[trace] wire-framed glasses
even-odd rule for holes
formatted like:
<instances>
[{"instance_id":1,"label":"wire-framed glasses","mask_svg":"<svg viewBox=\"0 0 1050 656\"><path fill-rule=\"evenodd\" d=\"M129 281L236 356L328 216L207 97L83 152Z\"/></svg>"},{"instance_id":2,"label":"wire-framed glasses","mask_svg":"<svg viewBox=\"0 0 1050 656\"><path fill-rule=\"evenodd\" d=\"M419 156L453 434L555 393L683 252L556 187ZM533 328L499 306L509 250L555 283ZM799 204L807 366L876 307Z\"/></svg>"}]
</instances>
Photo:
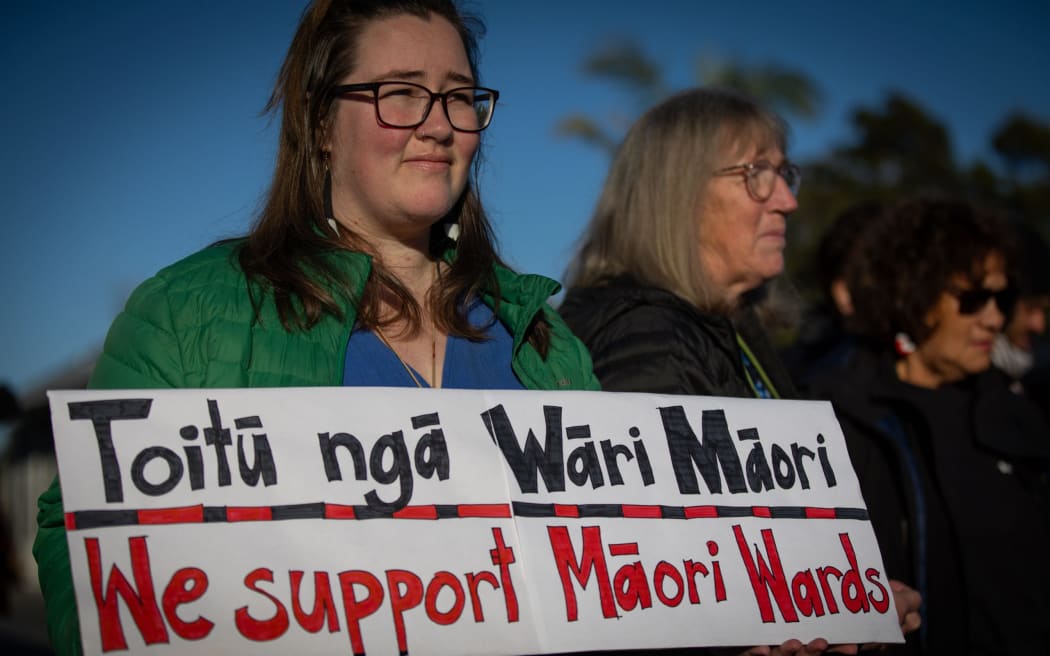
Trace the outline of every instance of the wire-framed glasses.
<instances>
[{"instance_id":1,"label":"wire-framed glasses","mask_svg":"<svg viewBox=\"0 0 1050 656\"><path fill-rule=\"evenodd\" d=\"M421 85L407 82L382 82L375 82L341 85L334 88L334 93L339 96L361 92L371 92L377 119L383 126L399 128L414 128L425 122L435 102L439 100L450 124L455 130L463 132L479 132L485 129L491 122L499 92L493 89L478 87L459 87L440 93L433 92Z\"/></svg>"},{"instance_id":2,"label":"wire-framed glasses","mask_svg":"<svg viewBox=\"0 0 1050 656\"><path fill-rule=\"evenodd\" d=\"M754 162L748 162L714 171L714 176L722 176L740 174L744 176L747 189L752 198L758 202L765 202L773 193L778 175L783 178L792 194L797 195L801 180L801 170L796 164L786 161L777 166L766 160L761 160Z\"/></svg>"}]
</instances>

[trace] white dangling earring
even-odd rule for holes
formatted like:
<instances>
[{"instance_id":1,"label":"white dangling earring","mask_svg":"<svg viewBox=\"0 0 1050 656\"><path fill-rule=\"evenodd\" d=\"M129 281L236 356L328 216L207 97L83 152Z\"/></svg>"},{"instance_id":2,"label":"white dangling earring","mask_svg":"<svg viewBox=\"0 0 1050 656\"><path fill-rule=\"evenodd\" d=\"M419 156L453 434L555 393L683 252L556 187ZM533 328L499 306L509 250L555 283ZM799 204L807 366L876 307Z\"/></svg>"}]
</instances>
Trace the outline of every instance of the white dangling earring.
<instances>
[{"instance_id":1,"label":"white dangling earring","mask_svg":"<svg viewBox=\"0 0 1050 656\"><path fill-rule=\"evenodd\" d=\"M458 240L461 230L458 222L450 222L443 225L444 231L447 238L454 242Z\"/></svg>"},{"instance_id":2,"label":"white dangling earring","mask_svg":"<svg viewBox=\"0 0 1050 656\"><path fill-rule=\"evenodd\" d=\"M899 357L904 357L915 352L917 346L907 333L902 331L897 333L894 338L894 348Z\"/></svg>"}]
</instances>

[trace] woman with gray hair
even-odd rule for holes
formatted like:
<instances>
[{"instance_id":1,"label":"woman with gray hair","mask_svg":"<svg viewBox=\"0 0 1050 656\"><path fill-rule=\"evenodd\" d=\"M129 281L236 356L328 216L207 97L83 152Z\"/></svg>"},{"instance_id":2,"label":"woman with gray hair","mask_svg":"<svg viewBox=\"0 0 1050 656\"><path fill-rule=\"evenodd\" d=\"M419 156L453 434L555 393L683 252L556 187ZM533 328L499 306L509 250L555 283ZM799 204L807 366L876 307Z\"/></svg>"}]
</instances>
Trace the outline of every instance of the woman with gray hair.
<instances>
[{"instance_id":1,"label":"woman with gray hair","mask_svg":"<svg viewBox=\"0 0 1050 656\"><path fill-rule=\"evenodd\" d=\"M758 310L771 282L783 271L787 218L795 209L801 171L786 158L786 127L778 117L749 98L733 91L697 88L681 92L649 110L632 127L617 154L574 263L567 275L569 290L559 311L589 349L603 390L755 398L791 398L797 394L765 331ZM906 632L918 628L919 595L907 586L892 580L901 628ZM753 647L747 654L818 654L829 646L822 639L803 644L795 639L776 647ZM856 644L835 649L855 654Z\"/></svg>"},{"instance_id":2,"label":"woman with gray hair","mask_svg":"<svg viewBox=\"0 0 1050 656\"><path fill-rule=\"evenodd\" d=\"M615 159L574 265L568 273L569 291L559 311L591 351L596 372L605 390L788 399L797 393L776 355L754 309L765 293L767 284L783 271L787 217L796 209L800 170L786 158L785 126L779 118L747 97L726 90L694 89L677 94L649 111L632 127Z\"/></svg>"}]
</instances>

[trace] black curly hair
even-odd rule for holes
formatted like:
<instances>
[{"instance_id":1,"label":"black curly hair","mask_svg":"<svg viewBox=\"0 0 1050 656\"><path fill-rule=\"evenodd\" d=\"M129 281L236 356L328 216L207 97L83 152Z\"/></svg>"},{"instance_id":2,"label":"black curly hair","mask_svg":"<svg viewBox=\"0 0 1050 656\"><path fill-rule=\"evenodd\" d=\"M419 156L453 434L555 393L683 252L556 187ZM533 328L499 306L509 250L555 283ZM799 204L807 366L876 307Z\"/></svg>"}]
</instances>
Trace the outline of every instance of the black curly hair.
<instances>
[{"instance_id":1,"label":"black curly hair","mask_svg":"<svg viewBox=\"0 0 1050 656\"><path fill-rule=\"evenodd\" d=\"M952 279L961 275L969 279L974 287L980 287L986 272L985 268L989 255L1001 255L1007 264L1007 275L1011 281L1016 279L1009 268L1015 250L1007 224L996 215L964 201L948 199L921 198L908 200L886 209L863 234L845 273L855 312L856 329L881 349L891 349L894 337L899 332L907 333L916 343L922 343L936 327L927 324L926 317L949 287Z\"/></svg>"}]
</instances>

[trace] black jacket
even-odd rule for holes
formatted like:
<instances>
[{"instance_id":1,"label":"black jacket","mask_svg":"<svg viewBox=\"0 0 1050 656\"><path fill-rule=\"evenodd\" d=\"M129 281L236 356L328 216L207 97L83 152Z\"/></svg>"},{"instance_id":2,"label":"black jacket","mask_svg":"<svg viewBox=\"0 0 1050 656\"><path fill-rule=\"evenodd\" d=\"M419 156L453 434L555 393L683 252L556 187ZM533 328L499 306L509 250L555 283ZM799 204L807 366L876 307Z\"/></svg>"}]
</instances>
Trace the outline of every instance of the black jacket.
<instances>
[{"instance_id":1,"label":"black jacket","mask_svg":"<svg viewBox=\"0 0 1050 656\"><path fill-rule=\"evenodd\" d=\"M727 396L747 398L755 396L745 373L736 339L738 331L766 373L782 399L797 397L795 388L754 312L746 307L732 318L702 311L668 291L640 285L628 277L618 277L603 286L570 289L558 311L590 351L596 373L604 390L674 394Z\"/></svg>"},{"instance_id":2,"label":"black jacket","mask_svg":"<svg viewBox=\"0 0 1050 656\"><path fill-rule=\"evenodd\" d=\"M860 349L845 367L823 373L812 385L814 395L832 400L841 423L889 576L918 588L924 598L922 631L909 635L909 653L942 654L1050 654L1050 516L1047 473L1050 465L1050 432L1035 409L1008 391L992 371L932 391L898 381L891 356L880 357Z\"/></svg>"},{"instance_id":3,"label":"black jacket","mask_svg":"<svg viewBox=\"0 0 1050 656\"><path fill-rule=\"evenodd\" d=\"M750 397L755 396L745 374L736 337L738 331L766 372L781 398L793 398L796 392L754 313L748 310L732 321L724 316L703 312L668 291L642 286L625 276L613 280L606 286L570 289L558 311L572 330L588 347L594 363L594 371L606 391ZM668 649L637 652L649 656L710 656L736 651L727 649Z\"/></svg>"}]
</instances>

